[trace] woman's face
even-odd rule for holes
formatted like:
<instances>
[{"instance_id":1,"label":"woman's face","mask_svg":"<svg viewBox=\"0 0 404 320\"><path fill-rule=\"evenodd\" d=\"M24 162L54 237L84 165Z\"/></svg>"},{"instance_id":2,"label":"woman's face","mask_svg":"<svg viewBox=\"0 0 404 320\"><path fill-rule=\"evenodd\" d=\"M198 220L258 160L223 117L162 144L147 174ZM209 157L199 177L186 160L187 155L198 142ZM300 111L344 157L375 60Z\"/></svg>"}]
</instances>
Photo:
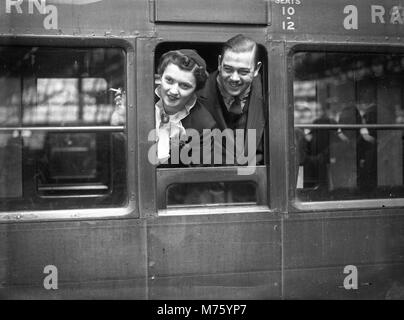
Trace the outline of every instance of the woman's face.
<instances>
[{"instance_id":1,"label":"woman's face","mask_svg":"<svg viewBox=\"0 0 404 320\"><path fill-rule=\"evenodd\" d=\"M169 63L165 69L161 77L161 88L160 92L161 98L164 104L165 111L169 114L174 114L178 112L184 108L188 101L192 98L195 91L196 85L196 80L194 74L190 71L183 70L173 63Z\"/></svg>"}]
</instances>

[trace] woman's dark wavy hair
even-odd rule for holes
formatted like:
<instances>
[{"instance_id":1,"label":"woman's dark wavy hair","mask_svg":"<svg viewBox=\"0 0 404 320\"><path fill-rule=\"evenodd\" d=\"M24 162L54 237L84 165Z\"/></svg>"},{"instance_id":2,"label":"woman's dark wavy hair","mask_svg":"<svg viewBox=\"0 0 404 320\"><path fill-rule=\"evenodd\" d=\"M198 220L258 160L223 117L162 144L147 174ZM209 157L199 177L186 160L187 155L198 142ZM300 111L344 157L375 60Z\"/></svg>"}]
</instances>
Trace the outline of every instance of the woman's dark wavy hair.
<instances>
[{"instance_id":1,"label":"woman's dark wavy hair","mask_svg":"<svg viewBox=\"0 0 404 320\"><path fill-rule=\"evenodd\" d=\"M158 74L161 76L168 65L168 64L172 63L176 65L181 69L186 71L190 71L194 74L196 81L196 91L202 89L204 86L208 77L208 74L205 67L197 63L193 58L186 55L178 51L169 51L161 56L157 70Z\"/></svg>"}]
</instances>

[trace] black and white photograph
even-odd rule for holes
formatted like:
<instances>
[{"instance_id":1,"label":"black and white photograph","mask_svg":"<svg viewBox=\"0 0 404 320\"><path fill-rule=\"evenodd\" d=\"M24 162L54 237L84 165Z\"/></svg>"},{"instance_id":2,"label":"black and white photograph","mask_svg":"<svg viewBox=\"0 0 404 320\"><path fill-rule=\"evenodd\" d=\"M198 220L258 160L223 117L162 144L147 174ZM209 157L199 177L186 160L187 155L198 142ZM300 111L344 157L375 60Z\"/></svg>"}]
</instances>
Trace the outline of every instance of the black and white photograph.
<instances>
[{"instance_id":1,"label":"black and white photograph","mask_svg":"<svg viewBox=\"0 0 404 320\"><path fill-rule=\"evenodd\" d=\"M141 319L261 319L255 312L269 309L273 300L404 300L404 0L0 0L0 300L132 300L149 314Z\"/></svg>"}]
</instances>

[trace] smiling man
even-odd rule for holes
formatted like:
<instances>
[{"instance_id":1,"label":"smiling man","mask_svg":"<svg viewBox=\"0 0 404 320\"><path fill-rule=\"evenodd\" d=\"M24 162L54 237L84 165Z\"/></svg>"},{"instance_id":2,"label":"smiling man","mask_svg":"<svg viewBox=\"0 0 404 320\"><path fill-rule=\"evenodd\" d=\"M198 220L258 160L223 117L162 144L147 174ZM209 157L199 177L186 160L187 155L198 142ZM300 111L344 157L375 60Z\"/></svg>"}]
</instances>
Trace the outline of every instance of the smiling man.
<instances>
[{"instance_id":1,"label":"smiling man","mask_svg":"<svg viewBox=\"0 0 404 320\"><path fill-rule=\"evenodd\" d=\"M246 133L251 129L255 133L256 141L256 164L262 163L263 159L263 135L265 123L264 102L262 92L262 86L259 74L261 63L258 59L258 49L255 41L243 35L239 34L229 40L223 45L221 54L218 58L218 70L211 74L203 90L200 91L199 96L201 102L210 112L215 119L220 130L231 129L234 131L241 128ZM244 148L246 155L248 148L247 144ZM246 143L249 139L243 139Z\"/></svg>"}]
</instances>

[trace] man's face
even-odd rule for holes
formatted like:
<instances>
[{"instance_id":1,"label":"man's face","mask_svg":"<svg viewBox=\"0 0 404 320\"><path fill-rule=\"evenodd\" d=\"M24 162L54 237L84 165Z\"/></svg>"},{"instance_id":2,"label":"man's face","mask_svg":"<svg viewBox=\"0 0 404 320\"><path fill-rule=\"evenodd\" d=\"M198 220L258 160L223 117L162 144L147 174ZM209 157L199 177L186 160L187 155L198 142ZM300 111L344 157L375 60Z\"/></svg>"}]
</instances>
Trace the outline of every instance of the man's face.
<instances>
[{"instance_id":1,"label":"man's face","mask_svg":"<svg viewBox=\"0 0 404 320\"><path fill-rule=\"evenodd\" d=\"M228 50L224 53L223 57L219 56L219 78L224 88L229 95L234 96L238 96L248 88L252 82L253 78L257 76L261 63L259 62L255 67L254 50L243 52L236 52Z\"/></svg>"},{"instance_id":2,"label":"man's face","mask_svg":"<svg viewBox=\"0 0 404 320\"><path fill-rule=\"evenodd\" d=\"M165 111L169 114L174 114L178 112L184 108L188 101L192 98L195 91L196 85L196 80L194 74L190 71L180 69L177 65L171 63L168 64L163 73L161 79L161 88L160 92L161 98L164 104Z\"/></svg>"}]
</instances>

